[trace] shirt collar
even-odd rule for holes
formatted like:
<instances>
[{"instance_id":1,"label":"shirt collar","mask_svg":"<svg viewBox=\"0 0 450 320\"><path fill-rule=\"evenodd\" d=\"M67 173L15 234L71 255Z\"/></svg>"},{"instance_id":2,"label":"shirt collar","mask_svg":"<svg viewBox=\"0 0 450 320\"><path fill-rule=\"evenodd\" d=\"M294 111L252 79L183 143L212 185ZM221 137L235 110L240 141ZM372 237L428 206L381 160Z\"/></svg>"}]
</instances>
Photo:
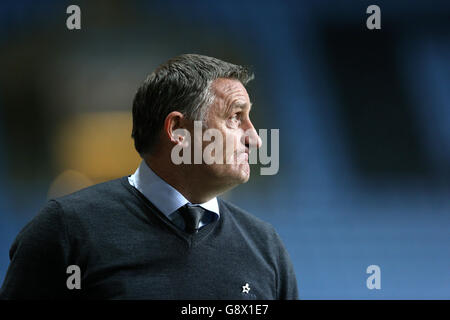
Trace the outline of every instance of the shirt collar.
<instances>
[{"instance_id":1,"label":"shirt collar","mask_svg":"<svg viewBox=\"0 0 450 320\"><path fill-rule=\"evenodd\" d=\"M143 160L134 174L128 177L129 183L137 189L151 202L165 215L168 217L175 211L189 202L183 195L157 175ZM219 218L220 216L218 203L216 196L214 198L204 203L197 204L205 209L215 213Z\"/></svg>"}]
</instances>

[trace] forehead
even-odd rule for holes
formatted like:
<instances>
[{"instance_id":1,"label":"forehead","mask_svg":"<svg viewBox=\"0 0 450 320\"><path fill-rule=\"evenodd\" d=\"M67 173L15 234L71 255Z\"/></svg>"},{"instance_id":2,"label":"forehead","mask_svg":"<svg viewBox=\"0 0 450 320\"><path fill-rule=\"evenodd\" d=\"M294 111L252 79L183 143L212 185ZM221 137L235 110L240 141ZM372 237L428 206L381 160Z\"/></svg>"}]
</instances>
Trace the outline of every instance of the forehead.
<instances>
[{"instance_id":1,"label":"forehead","mask_svg":"<svg viewBox=\"0 0 450 320\"><path fill-rule=\"evenodd\" d=\"M250 104L250 100L247 91L240 81L233 79L219 78L214 81L211 86L216 98L216 103L223 108L227 108L234 104L244 105L245 104Z\"/></svg>"}]
</instances>

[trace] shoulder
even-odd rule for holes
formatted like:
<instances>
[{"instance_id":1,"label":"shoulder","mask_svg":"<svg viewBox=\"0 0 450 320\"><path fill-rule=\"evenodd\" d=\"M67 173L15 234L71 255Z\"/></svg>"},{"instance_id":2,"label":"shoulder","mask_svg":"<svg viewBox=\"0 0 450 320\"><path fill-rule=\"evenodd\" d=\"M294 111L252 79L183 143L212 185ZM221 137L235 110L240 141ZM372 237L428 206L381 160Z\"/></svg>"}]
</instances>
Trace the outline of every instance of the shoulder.
<instances>
[{"instance_id":1,"label":"shoulder","mask_svg":"<svg viewBox=\"0 0 450 320\"><path fill-rule=\"evenodd\" d=\"M42 212L51 212L54 220L57 217L65 227L69 235L74 235L83 230L93 230L98 226L115 220L113 218L129 216L122 214L133 200L133 196L131 192L131 184L129 191L125 184L127 176L94 185L64 196L49 199Z\"/></svg>"},{"instance_id":2,"label":"shoulder","mask_svg":"<svg viewBox=\"0 0 450 320\"><path fill-rule=\"evenodd\" d=\"M221 198L218 198L219 206L223 208L226 208L227 211L231 212L233 217L236 219L240 220L242 222L248 223L258 227L263 228L261 229L273 230L273 226L268 223L260 219L254 215L232 203L228 201Z\"/></svg>"},{"instance_id":3,"label":"shoulder","mask_svg":"<svg viewBox=\"0 0 450 320\"><path fill-rule=\"evenodd\" d=\"M236 223L237 227L242 229L247 233L255 236L262 239L261 240L271 241L278 238L275 230L273 226L267 222L262 220L254 215L241 208L234 204L228 201L221 198L218 198L219 205L221 209L225 209L229 214L228 216Z\"/></svg>"},{"instance_id":4,"label":"shoulder","mask_svg":"<svg viewBox=\"0 0 450 320\"><path fill-rule=\"evenodd\" d=\"M65 245L66 237L65 228L61 213L60 207L56 201L49 200L39 211L19 232L10 248L9 255L11 260L19 248L27 255L32 256L33 252L41 252L43 248L47 254L61 245Z\"/></svg>"},{"instance_id":5,"label":"shoulder","mask_svg":"<svg viewBox=\"0 0 450 320\"><path fill-rule=\"evenodd\" d=\"M106 208L130 195L129 193L123 185L123 182L126 177L119 178L94 185L64 196L52 199L48 202L56 202L63 212L68 212L73 211L82 212L88 209L91 211L97 209Z\"/></svg>"}]
</instances>

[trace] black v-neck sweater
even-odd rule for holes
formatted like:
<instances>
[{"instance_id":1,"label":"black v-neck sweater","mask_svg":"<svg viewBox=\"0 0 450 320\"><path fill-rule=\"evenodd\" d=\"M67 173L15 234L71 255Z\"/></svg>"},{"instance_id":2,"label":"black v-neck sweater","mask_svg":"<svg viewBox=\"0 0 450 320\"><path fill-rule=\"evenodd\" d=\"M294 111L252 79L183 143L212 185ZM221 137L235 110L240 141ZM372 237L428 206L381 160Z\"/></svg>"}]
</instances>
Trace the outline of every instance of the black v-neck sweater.
<instances>
[{"instance_id":1,"label":"black v-neck sweater","mask_svg":"<svg viewBox=\"0 0 450 320\"><path fill-rule=\"evenodd\" d=\"M197 234L191 235L179 229L169 220L143 195L128 183L127 176L96 185L48 202L38 215L21 230L10 249L11 262L0 293L0 298L7 299L174 299L298 299L297 283L291 261L279 237L273 227L219 197L220 219L200 229ZM66 272L70 265L79 266L81 274L81 289L68 289L66 282L74 271Z\"/></svg>"}]
</instances>

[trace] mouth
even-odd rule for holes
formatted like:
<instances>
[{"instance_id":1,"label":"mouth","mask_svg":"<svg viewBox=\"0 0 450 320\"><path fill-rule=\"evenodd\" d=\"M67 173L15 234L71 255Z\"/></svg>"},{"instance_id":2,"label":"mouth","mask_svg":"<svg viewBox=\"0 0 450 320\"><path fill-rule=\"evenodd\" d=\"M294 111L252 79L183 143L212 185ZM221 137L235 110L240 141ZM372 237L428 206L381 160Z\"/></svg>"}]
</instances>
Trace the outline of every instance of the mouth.
<instances>
[{"instance_id":1,"label":"mouth","mask_svg":"<svg viewBox=\"0 0 450 320\"><path fill-rule=\"evenodd\" d=\"M240 164L248 164L249 156L250 155L246 152L242 152L244 153L240 153L237 158L237 163Z\"/></svg>"}]
</instances>

